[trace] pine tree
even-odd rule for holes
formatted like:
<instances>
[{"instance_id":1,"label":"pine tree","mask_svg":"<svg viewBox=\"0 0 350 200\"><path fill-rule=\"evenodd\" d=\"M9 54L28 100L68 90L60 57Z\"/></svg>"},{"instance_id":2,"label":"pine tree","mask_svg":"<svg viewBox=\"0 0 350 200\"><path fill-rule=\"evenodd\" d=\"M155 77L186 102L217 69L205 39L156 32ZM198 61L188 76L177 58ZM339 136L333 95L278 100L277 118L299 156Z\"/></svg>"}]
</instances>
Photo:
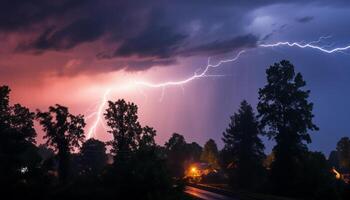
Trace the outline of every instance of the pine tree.
<instances>
[{"instance_id":1,"label":"pine tree","mask_svg":"<svg viewBox=\"0 0 350 200\"><path fill-rule=\"evenodd\" d=\"M258 121L255 115L251 106L245 101L243 101L240 106L239 111L232 116L229 126L223 134L223 140L225 144L224 149L229 155L230 159L236 167L231 174L231 183L237 186L242 188L251 189L257 186L263 175L263 160L265 156L263 150L264 150L264 146L259 136L261 132Z\"/></svg>"}]
</instances>

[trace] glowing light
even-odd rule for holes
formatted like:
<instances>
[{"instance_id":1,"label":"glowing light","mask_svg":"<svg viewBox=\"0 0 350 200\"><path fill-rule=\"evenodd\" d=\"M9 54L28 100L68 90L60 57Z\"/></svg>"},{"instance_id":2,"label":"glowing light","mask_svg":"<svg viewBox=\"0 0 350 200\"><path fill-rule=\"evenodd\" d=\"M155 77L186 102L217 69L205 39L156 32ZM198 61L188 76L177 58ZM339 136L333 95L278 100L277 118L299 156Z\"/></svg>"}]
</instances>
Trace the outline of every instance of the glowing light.
<instances>
[{"instance_id":1,"label":"glowing light","mask_svg":"<svg viewBox=\"0 0 350 200\"><path fill-rule=\"evenodd\" d=\"M341 174L334 168L332 168L332 171L335 175L336 179L341 179Z\"/></svg>"},{"instance_id":2,"label":"glowing light","mask_svg":"<svg viewBox=\"0 0 350 200\"><path fill-rule=\"evenodd\" d=\"M226 75L209 75L208 73L210 69L219 67L223 64L237 61L241 56L243 54L247 52L247 50L240 50L234 58L221 60L215 64L210 64L210 59L209 57L208 62L204 69L201 73L198 73L199 69L191 76L182 80L174 81L168 81L159 83L155 83L144 81L136 81L123 85L118 89L129 90L135 86L141 86L151 88L162 88L162 92L159 101L163 101L162 100L164 96L165 88L171 86L181 86L183 89L183 85L184 85L193 81L200 78L211 77L220 77ZM342 52L350 49L350 45L342 47L332 48L334 49L328 49L325 47L318 46L317 44L323 40L329 38L329 36L321 37L316 41L309 42L304 44L296 42L279 42L268 44L259 44L256 48L270 48L282 46L294 47L303 48L309 48L321 51L321 52L330 54L333 53ZM107 97L111 91L111 89L107 89L103 96L99 106L98 107L98 111L92 113L87 117L90 118L95 115L97 116L93 124L90 128L88 132L88 138L91 138L95 133L97 125L101 123L101 116L105 105L107 100ZM147 98L145 94L138 87L137 89ZM117 88L113 88L114 90Z\"/></svg>"},{"instance_id":3,"label":"glowing light","mask_svg":"<svg viewBox=\"0 0 350 200\"><path fill-rule=\"evenodd\" d=\"M28 172L28 170L29 172L28 167L22 167L20 170L21 173L24 174Z\"/></svg>"},{"instance_id":4,"label":"glowing light","mask_svg":"<svg viewBox=\"0 0 350 200\"><path fill-rule=\"evenodd\" d=\"M197 170L197 168L196 167L192 167L191 170L191 172L195 173Z\"/></svg>"}]
</instances>

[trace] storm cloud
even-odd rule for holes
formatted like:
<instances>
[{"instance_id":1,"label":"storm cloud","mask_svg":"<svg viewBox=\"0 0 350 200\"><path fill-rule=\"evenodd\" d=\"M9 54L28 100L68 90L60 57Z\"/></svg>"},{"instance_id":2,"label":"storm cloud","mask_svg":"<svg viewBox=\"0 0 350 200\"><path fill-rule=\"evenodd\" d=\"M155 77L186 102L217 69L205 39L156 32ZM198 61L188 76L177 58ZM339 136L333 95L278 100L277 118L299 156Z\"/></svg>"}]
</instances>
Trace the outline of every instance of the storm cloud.
<instances>
[{"instance_id":1,"label":"storm cloud","mask_svg":"<svg viewBox=\"0 0 350 200\"><path fill-rule=\"evenodd\" d=\"M160 64L171 66L178 57L215 55L229 52L241 48L251 48L256 46L257 41L269 39L272 34L266 33L258 33L246 29L246 25L253 22L249 18L249 14L260 8L276 5L284 5L313 4L322 6L326 5L335 7L349 5L348 1L342 0L331 1L327 0L313 1L279 1L275 0L261 1L225 0L221 1L201 0L173 1L151 0L147 1L141 0L105 0L101 1L93 0L63 0L59 1L39 0L3 0L0 7L0 35L11 36L15 34L19 38L13 50L18 54L42 55L48 52L64 52L69 53L85 44L100 43L90 62L97 62L101 60L130 59L125 64L130 70L134 64L136 70L144 70ZM315 17L306 15L295 19L298 23L309 23ZM80 70L94 71L89 68L96 65L90 64ZM163 62L169 59L173 62ZM136 63L143 63L141 67Z\"/></svg>"},{"instance_id":2,"label":"storm cloud","mask_svg":"<svg viewBox=\"0 0 350 200\"><path fill-rule=\"evenodd\" d=\"M149 56L162 57L170 57L177 48L186 37L186 35L174 32L171 27L162 26L164 27L150 27L148 28L138 36L131 38L125 40L119 48L115 51L115 56L126 56L137 55L141 57Z\"/></svg>"},{"instance_id":3,"label":"storm cloud","mask_svg":"<svg viewBox=\"0 0 350 200\"><path fill-rule=\"evenodd\" d=\"M259 39L258 37L251 34L247 34L247 35L236 36L236 37L226 40L218 40L205 44L191 48L188 49L180 53L183 55L189 56L196 55L214 55L221 54L234 51L235 50L245 48L251 48L256 47L257 44Z\"/></svg>"}]
</instances>

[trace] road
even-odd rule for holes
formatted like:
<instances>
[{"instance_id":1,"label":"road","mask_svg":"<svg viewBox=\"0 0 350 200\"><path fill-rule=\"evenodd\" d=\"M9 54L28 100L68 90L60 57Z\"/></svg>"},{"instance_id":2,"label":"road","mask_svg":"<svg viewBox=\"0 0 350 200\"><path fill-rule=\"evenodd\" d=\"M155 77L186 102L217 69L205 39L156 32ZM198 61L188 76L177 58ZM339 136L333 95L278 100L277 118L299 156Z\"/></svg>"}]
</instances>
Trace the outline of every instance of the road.
<instances>
[{"instance_id":1,"label":"road","mask_svg":"<svg viewBox=\"0 0 350 200\"><path fill-rule=\"evenodd\" d=\"M211 192L204 190L200 189L190 186L186 186L185 191L186 193L198 198L205 200L238 200L238 199L230 197L225 196Z\"/></svg>"}]
</instances>

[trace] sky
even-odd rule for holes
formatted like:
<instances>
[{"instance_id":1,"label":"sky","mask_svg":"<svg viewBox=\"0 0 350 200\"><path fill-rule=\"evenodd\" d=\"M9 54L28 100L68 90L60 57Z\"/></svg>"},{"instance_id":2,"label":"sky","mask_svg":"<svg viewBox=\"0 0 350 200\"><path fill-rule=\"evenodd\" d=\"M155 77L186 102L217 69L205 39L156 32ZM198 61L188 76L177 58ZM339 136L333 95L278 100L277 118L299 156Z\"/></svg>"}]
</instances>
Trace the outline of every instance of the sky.
<instances>
[{"instance_id":1,"label":"sky","mask_svg":"<svg viewBox=\"0 0 350 200\"><path fill-rule=\"evenodd\" d=\"M220 147L224 146L221 140L222 133L228 125L230 116L236 112L241 101L245 99L255 108L258 100L258 89L264 86L266 82L265 70L274 63L286 59L293 63L297 71L302 73L307 83L306 89L311 89L310 99L314 104L314 122L321 130L311 133L313 143L308 146L312 150L327 153L335 149L337 141L344 136L350 136L349 115L350 89L350 51L337 52L330 54L313 49L282 46L270 48L261 48L259 44L270 44L283 41L306 43L316 41L321 37L326 37L316 44L328 49L350 45L350 1L346 0L278 0L223 0L219 1L209 0L77 0L73 1L65 0L58 1L40 0L2 0L0 6L0 85L9 85L11 89L11 103L20 103L34 111L37 109L46 110L50 105L59 104L67 106L73 114L85 114L87 123L86 132L90 130L97 118L96 114L107 90L111 89L107 96L108 101L122 98L137 104L141 124L154 127L157 131L156 141L161 145L175 132L182 134L188 142L195 141L202 145L210 138L214 138ZM221 60L235 58L241 50L246 50L238 59L208 70L205 77L195 79L180 85L154 88L134 83L145 82L151 84L185 80L197 73L201 73L209 63L214 65ZM105 141L111 139L102 120L97 126L94 137ZM267 153L271 150L273 143L265 138ZM37 125L39 143L43 141L43 133Z\"/></svg>"}]
</instances>

